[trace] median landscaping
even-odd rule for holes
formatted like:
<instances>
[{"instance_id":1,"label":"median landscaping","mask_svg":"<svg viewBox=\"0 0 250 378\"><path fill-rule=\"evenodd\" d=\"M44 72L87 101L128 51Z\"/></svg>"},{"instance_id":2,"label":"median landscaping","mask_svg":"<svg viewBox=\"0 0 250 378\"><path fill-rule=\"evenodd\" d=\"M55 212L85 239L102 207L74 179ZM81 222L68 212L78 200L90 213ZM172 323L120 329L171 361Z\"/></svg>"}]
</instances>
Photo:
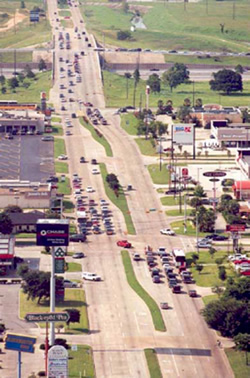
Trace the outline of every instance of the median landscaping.
<instances>
[{"instance_id":1,"label":"median landscaping","mask_svg":"<svg viewBox=\"0 0 250 378\"><path fill-rule=\"evenodd\" d=\"M108 174L106 167L104 163L100 163L99 166L103 181L106 194L112 203L122 211L125 221L127 228L128 235L129 234L136 234L135 228L131 217L129 209L127 204L126 197L122 188L120 186L118 192L118 197L115 193L114 190L111 189L107 181L106 182L106 178Z\"/></svg>"},{"instance_id":2,"label":"median landscaping","mask_svg":"<svg viewBox=\"0 0 250 378\"><path fill-rule=\"evenodd\" d=\"M100 133L98 129L94 128L91 124L87 122L82 118L80 118L80 122L85 128L89 130L94 140L95 140L103 146L105 150L107 156L112 157L113 155L113 153L111 147L109 143L104 136Z\"/></svg>"},{"instance_id":3,"label":"median landscaping","mask_svg":"<svg viewBox=\"0 0 250 378\"><path fill-rule=\"evenodd\" d=\"M149 165L148 168L151 178L154 184L158 184L165 185L169 183L169 172L167 168L167 164L162 164L161 171L160 169L160 165L158 164L151 164L153 165Z\"/></svg>"},{"instance_id":4,"label":"median landscaping","mask_svg":"<svg viewBox=\"0 0 250 378\"><path fill-rule=\"evenodd\" d=\"M93 358L92 349L90 346L86 345L71 345L71 349L69 349L69 378L74 378L83 377L94 378L95 376L95 371Z\"/></svg>"},{"instance_id":5,"label":"median landscaping","mask_svg":"<svg viewBox=\"0 0 250 378\"><path fill-rule=\"evenodd\" d=\"M150 375L150 378L162 378L162 374L160 368L160 367L157 356L155 350L150 348L151 349L144 349L144 353L146 358L149 371Z\"/></svg>"},{"instance_id":6,"label":"median landscaping","mask_svg":"<svg viewBox=\"0 0 250 378\"><path fill-rule=\"evenodd\" d=\"M123 250L122 252L121 250L122 259L127 279L128 283L130 286L146 304L151 314L153 323L155 328L155 330L163 332L167 331L166 330L165 324L160 310L157 304L154 299L150 296L140 284L137 279L134 272L130 257L128 251Z\"/></svg>"}]
</instances>

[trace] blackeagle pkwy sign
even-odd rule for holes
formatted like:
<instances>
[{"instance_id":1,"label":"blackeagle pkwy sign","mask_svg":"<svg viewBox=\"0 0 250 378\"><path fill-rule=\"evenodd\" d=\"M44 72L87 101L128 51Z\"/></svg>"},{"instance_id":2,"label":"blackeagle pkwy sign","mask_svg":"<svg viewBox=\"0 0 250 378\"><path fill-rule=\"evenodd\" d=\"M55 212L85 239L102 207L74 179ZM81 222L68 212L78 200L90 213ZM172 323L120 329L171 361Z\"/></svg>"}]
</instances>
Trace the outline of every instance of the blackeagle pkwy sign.
<instances>
[{"instance_id":1,"label":"blackeagle pkwy sign","mask_svg":"<svg viewBox=\"0 0 250 378\"><path fill-rule=\"evenodd\" d=\"M25 320L28 322L67 322L69 319L69 314L66 312L59 313L55 313L51 312L52 313L27 313L25 317Z\"/></svg>"},{"instance_id":2,"label":"blackeagle pkwy sign","mask_svg":"<svg viewBox=\"0 0 250 378\"><path fill-rule=\"evenodd\" d=\"M222 177L226 176L226 173L221 171L211 171L209 172L205 172L204 171L203 176L208 177Z\"/></svg>"}]
</instances>

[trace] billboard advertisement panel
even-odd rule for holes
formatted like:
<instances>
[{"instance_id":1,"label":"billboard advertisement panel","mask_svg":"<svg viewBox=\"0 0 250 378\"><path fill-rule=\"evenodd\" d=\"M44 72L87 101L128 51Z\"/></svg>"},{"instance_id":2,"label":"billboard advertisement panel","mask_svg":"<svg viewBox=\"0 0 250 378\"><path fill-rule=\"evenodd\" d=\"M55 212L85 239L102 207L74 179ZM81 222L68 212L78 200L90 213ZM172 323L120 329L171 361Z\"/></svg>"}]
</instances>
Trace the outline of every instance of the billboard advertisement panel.
<instances>
[{"instance_id":1,"label":"billboard advertisement panel","mask_svg":"<svg viewBox=\"0 0 250 378\"><path fill-rule=\"evenodd\" d=\"M173 129L173 143L177 144L178 145L193 145L194 139L194 124L174 124L172 125Z\"/></svg>"},{"instance_id":2,"label":"billboard advertisement panel","mask_svg":"<svg viewBox=\"0 0 250 378\"><path fill-rule=\"evenodd\" d=\"M36 230L37 245L40 246L68 246L69 242L69 221L64 219L63 220L53 219L41 219L37 221Z\"/></svg>"}]
</instances>

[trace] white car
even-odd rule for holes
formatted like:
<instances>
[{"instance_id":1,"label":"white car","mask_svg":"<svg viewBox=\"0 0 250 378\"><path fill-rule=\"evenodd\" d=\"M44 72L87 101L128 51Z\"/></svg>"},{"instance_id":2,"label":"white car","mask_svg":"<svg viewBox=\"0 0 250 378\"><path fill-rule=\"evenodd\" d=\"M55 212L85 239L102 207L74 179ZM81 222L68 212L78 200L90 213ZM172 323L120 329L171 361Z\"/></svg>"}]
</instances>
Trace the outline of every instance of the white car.
<instances>
[{"instance_id":1,"label":"white car","mask_svg":"<svg viewBox=\"0 0 250 378\"><path fill-rule=\"evenodd\" d=\"M94 192L94 189L90 186L89 185L86 189L86 192L90 193Z\"/></svg>"},{"instance_id":2,"label":"white car","mask_svg":"<svg viewBox=\"0 0 250 378\"><path fill-rule=\"evenodd\" d=\"M68 159L67 155L62 155L64 154L58 156L59 161L60 160L67 160Z\"/></svg>"},{"instance_id":3,"label":"white car","mask_svg":"<svg viewBox=\"0 0 250 378\"><path fill-rule=\"evenodd\" d=\"M101 281L101 277L99 276L95 273L87 272L83 272L82 274L82 278L86 280L95 281Z\"/></svg>"},{"instance_id":4,"label":"white car","mask_svg":"<svg viewBox=\"0 0 250 378\"><path fill-rule=\"evenodd\" d=\"M161 234L174 236L175 234L176 233L172 230L168 228L164 229L161 229L160 232Z\"/></svg>"},{"instance_id":5,"label":"white car","mask_svg":"<svg viewBox=\"0 0 250 378\"><path fill-rule=\"evenodd\" d=\"M248 257L244 254L237 254L233 255L230 255L228 258L228 260L233 261L237 260L241 260L246 258Z\"/></svg>"},{"instance_id":6,"label":"white car","mask_svg":"<svg viewBox=\"0 0 250 378\"><path fill-rule=\"evenodd\" d=\"M92 174L99 174L100 172L98 169L94 168L92 170Z\"/></svg>"}]
</instances>

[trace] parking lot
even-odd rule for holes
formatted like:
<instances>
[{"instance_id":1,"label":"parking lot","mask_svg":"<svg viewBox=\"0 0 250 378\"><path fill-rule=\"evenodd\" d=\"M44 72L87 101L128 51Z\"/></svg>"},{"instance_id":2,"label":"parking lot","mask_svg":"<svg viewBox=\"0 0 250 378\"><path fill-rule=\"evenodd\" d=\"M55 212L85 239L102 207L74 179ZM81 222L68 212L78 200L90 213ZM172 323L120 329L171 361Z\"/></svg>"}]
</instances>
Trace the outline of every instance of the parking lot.
<instances>
[{"instance_id":1,"label":"parking lot","mask_svg":"<svg viewBox=\"0 0 250 378\"><path fill-rule=\"evenodd\" d=\"M20 135L16 135L11 141L3 138L0 139L0 180L28 180L34 182L45 182L48 177L54 173L53 142L44 142L41 140L42 136Z\"/></svg>"}]
</instances>

